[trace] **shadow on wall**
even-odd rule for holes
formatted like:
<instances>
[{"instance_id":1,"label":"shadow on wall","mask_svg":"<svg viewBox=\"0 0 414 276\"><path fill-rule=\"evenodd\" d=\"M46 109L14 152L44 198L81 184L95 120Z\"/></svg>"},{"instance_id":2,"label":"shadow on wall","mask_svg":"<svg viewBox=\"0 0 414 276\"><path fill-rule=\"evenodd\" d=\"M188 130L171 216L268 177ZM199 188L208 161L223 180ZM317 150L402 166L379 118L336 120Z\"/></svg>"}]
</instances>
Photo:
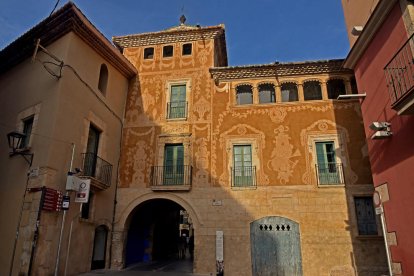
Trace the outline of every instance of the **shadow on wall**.
<instances>
[{"instance_id":1,"label":"shadow on wall","mask_svg":"<svg viewBox=\"0 0 414 276\"><path fill-rule=\"evenodd\" d=\"M348 254L353 265L355 275L365 275L372 272L379 274L388 274L385 248L379 217L375 215L372 197L374 189L371 170L371 166L368 154L362 117L359 101L353 100L351 101L333 101L335 120L338 126L345 127L348 131L350 141L346 156L342 156L342 164L345 182L345 187L348 215L348 219L345 223L352 239L352 251ZM343 106L348 104L353 104L355 109L355 118L350 118L342 114L343 110ZM336 152L344 152L343 144L337 147ZM350 122L355 125L355 122L359 122L360 126L351 128L349 127ZM368 267L371 272L367 271Z\"/></svg>"}]
</instances>

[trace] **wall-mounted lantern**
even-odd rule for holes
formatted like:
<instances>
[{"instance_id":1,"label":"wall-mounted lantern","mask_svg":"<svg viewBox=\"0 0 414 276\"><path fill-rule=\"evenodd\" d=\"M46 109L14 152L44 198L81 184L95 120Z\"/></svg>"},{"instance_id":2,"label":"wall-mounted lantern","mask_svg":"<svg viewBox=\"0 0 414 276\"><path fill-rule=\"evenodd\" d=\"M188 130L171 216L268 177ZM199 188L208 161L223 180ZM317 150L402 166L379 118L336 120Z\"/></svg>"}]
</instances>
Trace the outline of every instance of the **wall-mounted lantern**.
<instances>
[{"instance_id":1,"label":"wall-mounted lantern","mask_svg":"<svg viewBox=\"0 0 414 276\"><path fill-rule=\"evenodd\" d=\"M7 134L9 148L10 148L9 156L11 157L17 155L21 155L28 163L31 167L32 163L34 154L29 152L30 150L31 149L21 146L24 144L22 144L25 138L26 138L26 134L17 131L13 131Z\"/></svg>"}]
</instances>

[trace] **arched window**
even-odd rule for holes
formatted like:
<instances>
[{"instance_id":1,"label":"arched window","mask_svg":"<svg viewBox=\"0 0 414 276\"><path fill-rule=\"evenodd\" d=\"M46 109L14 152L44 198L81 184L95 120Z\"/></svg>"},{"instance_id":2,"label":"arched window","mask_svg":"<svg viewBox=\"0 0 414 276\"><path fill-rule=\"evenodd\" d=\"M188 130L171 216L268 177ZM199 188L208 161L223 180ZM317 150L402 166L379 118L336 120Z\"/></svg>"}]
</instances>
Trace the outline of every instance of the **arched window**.
<instances>
[{"instance_id":1,"label":"arched window","mask_svg":"<svg viewBox=\"0 0 414 276\"><path fill-rule=\"evenodd\" d=\"M262 103L273 103L276 101L275 98L275 89L273 84L262 84L258 86L259 94L259 102Z\"/></svg>"},{"instance_id":2,"label":"arched window","mask_svg":"<svg viewBox=\"0 0 414 276\"><path fill-rule=\"evenodd\" d=\"M99 79L98 85L98 89L103 93L101 94L105 94L106 92L107 85L108 81L108 70L106 65L104 64L102 64L100 68Z\"/></svg>"},{"instance_id":3,"label":"arched window","mask_svg":"<svg viewBox=\"0 0 414 276\"><path fill-rule=\"evenodd\" d=\"M241 85L237 86L236 91L236 100L238 105L251 104L253 103L253 96L252 87L253 86L245 84L247 85Z\"/></svg>"},{"instance_id":4,"label":"arched window","mask_svg":"<svg viewBox=\"0 0 414 276\"><path fill-rule=\"evenodd\" d=\"M332 80L328 80L327 85L328 95L328 99L338 99L336 98L340 95L346 94L346 90L344 82L342 79L330 79Z\"/></svg>"},{"instance_id":5,"label":"arched window","mask_svg":"<svg viewBox=\"0 0 414 276\"><path fill-rule=\"evenodd\" d=\"M355 77L352 77L350 81L352 94L358 94L358 90L357 83Z\"/></svg>"},{"instance_id":6,"label":"arched window","mask_svg":"<svg viewBox=\"0 0 414 276\"><path fill-rule=\"evenodd\" d=\"M320 83L319 81L308 81L303 84L304 94L304 100L322 100L322 93Z\"/></svg>"},{"instance_id":7,"label":"arched window","mask_svg":"<svg viewBox=\"0 0 414 276\"><path fill-rule=\"evenodd\" d=\"M94 244L93 251L91 267L92 270L97 269L101 269L105 268L106 254L106 246L107 242L108 230L106 226L104 225L99 225L95 230Z\"/></svg>"},{"instance_id":8,"label":"arched window","mask_svg":"<svg viewBox=\"0 0 414 276\"><path fill-rule=\"evenodd\" d=\"M281 86L282 102L287 102L298 101L298 92L297 85L294 83L283 83Z\"/></svg>"}]
</instances>

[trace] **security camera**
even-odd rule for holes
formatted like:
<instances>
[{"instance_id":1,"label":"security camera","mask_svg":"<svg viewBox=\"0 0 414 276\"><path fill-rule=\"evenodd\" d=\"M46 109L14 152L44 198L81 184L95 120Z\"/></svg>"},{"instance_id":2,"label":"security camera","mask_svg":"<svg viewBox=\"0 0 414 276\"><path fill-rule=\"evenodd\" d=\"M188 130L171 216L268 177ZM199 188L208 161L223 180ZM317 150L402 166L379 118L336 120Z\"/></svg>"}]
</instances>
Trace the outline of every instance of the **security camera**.
<instances>
[{"instance_id":1,"label":"security camera","mask_svg":"<svg viewBox=\"0 0 414 276\"><path fill-rule=\"evenodd\" d=\"M376 140L390 138L388 137L392 136L392 132L388 131L376 131L371 137L371 139Z\"/></svg>"},{"instance_id":2,"label":"security camera","mask_svg":"<svg viewBox=\"0 0 414 276\"><path fill-rule=\"evenodd\" d=\"M385 130L389 131L389 129L391 125L390 123L386 122L374 122L369 126L371 130L378 131Z\"/></svg>"}]
</instances>

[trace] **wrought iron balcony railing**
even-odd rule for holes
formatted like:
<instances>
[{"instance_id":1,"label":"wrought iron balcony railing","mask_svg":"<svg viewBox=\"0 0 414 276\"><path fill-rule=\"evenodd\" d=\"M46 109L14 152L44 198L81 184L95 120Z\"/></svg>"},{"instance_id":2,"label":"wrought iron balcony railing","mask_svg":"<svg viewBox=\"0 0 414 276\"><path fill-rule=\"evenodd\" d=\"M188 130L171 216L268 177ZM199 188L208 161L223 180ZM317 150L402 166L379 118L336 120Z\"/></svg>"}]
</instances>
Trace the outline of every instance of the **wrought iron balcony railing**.
<instances>
[{"instance_id":1,"label":"wrought iron balcony railing","mask_svg":"<svg viewBox=\"0 0 414 276\"><path fill-rule=\"evenodd\" d=\"M178 101L176 102L171 102L167 103L167 118L169 119L173 119L186 118L187 116L187 107L188 105L186 101Z\"/></svg>"},{"instance_id":2,"label":"wrought iron balcony railing","mask_svg":"<svg viewBox=\"0 0 414 276\"><path fill-rule=\"evenodd\" d=\"M344 184L344 182L343 167L341 163L327 163L325 164L316 164L316 169L318 185L327 185Z\"/></svg>"},{"instance_id":3,"label":"wrought iron balcony railing","mask_svg":"<svg viewBox=\"0 0 414 276\"><path fill-rule=\"evenodd\" d=\"M94 153L83 153L83 173L82 171L83 176L93 177L100 182L106 187L110 187L111 183L112 169L112 164L104 160L98 156Z\"/></svg>"},{"instance_id":4,"label":"wrought iron balcony railing","mask_svg":"<svg viewBox=\"0 0 414 276\"><path fill-rule=\"evenodd\" d=\"M174 186L182 186L191 187L192 181L192 166L186 165L179 166L153 166L151 173L151 187Z\"/></svg>"},{"instance_id":5,"label":"wrought iron balcony railing","mask_svg":"<svg viewBox=\"0 0 414 276\"><path fill-rule=\"evenodd\" d=\"M254 166L246 166L242 167L235 167L231 168L232 173L232 177L231 186L234 187L255 187L257 186L256 177L256 167Z\"/></svg>"},{"instance_id":6,"label":"wrought iron balcony railing","mask_svg":"<svg viewBox=\"0 0 414 276\"><path fill-rule=\"evenodd\" d=\"M414 39L412 35L398 51L384 68L385 75L390 96L391 100L391 104L392 108L398 111L402 110L411 109L405 105L407 104L412 105L411 99L410 99L414 91L414 50ZM414 110L409 112L413 113Z\"/></svg>"}]
</instances>

